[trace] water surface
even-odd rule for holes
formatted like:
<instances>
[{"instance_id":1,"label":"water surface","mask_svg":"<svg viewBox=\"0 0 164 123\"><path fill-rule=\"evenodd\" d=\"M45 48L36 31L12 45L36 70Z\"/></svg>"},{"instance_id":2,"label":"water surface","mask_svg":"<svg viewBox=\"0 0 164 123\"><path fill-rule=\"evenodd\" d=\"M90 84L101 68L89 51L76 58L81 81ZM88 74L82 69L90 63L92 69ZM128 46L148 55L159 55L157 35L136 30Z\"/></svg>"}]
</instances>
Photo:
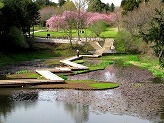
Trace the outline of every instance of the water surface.
<instances>
[{"instance_id":1,"label":"water surface","mask_svg":"<svg viewBox=\"0 0 164 123\"><path fill-rule=\"evenodd\" d=\"M115 89L110 90L98 91L91 91L69 90L38 90L16 89L0 89L0 123L110 123L164 123L164 84L160 83L156 84L152 82L154 78L150 72L144 69L140 69L136 67L132 66L126 67L122 67L109 66L105 70L101 71L97 71L85 74L74 76L70 76L69 79L91 79L100 81L111 82L115 82L120 84L120 87ZM155 81L159 81L158 79Z\"/></svg>"},{"instance_id":2,"label":"water surface","mask_svg":"<svg viewBox=\"0 0 164 123\"><path fill-rule=\"evenodd\" d=\"M164 106L163 99L158 99L157 101L151 97L153 99L146 99L140 102L140 96L138 99L137 94L132 96L126 95L119 88L114 90L98 91L89 91L67 90L13 90L7 89L9 90L0 89L0 123L46 123L44 122L51 123L57 122L64 123L101 123L99 122L106 123L117 123L155 123L164 122L162 109ZM161 102L161 104L157 103Z\"/></svg>"}]
</instances>

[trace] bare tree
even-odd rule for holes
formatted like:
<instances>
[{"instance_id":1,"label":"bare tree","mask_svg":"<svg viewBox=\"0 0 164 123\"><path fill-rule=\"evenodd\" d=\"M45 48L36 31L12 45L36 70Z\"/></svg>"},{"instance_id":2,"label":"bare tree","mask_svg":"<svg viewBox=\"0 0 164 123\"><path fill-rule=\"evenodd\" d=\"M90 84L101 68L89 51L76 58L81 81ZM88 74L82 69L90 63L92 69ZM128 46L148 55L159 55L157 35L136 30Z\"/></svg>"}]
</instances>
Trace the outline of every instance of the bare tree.
<instances>
[{"instance_id":1,"label":"bare tree","mask_svg":"<svg viewBox=\"0 0 164 123\"><path fill-rule=\"evenodd\" d=\"M164 14L164 3L161 2L161 0L151 0L148 2L143 2L138 9L131 12L128 12L126 16L123 17L123 20L125 28L133 35L142 37L144 41L152 43L155 54L159 59L159 61L164 68L164 41L163 36Z\"/></svg>"},{"instance_id":2,"label":"bare tree","mask_svg":"<svg viewBox=\"0 0 164 123\"><path fill-rule=\"evenodd\" d=\"M84 12L87 6L88 6L89 0L75 0L75 5L77 9L78 13L77 25L76 29L77 28L78 37L78 41L80 41L80 36L81 28L85 26L82 24L84 24L82 20L81 19L83 18L80 18L86 15L84 15L85 13Z\"/></svg>"},{"instance_id":3,"label":"bare tree","mask_svg":"<svg viewBox=\"0 0 164 123\"><path fill-rule=\"evenodd\" d=\"M45 7L39 10L40 16L41 27L42 25L43 27L46 21L47 20L53 15L55 14L56 10L57 9L53 6L48 6L46 7Z\"/></svg>"},{"instance_id":4,"label":"bare tree","mask_svg":"<svg viewBox=\"0 0 164 123\"><path fill-rule=\"evenodd\" d=\"M161 5L161 1L159 0L151 0L147 3L142 3L139 8L133 11L127 13L127 15L124 15L123 18L123 24L124 26L132 35L137 36L138 36L141 31L145 33L145 31L147 31L150 27L151 29L151 23L153 19L154 16L155 18L156 9L160 10L161 8L161 11L163 7L162 6L164 5Z\"/></svg>"}]
</instances>

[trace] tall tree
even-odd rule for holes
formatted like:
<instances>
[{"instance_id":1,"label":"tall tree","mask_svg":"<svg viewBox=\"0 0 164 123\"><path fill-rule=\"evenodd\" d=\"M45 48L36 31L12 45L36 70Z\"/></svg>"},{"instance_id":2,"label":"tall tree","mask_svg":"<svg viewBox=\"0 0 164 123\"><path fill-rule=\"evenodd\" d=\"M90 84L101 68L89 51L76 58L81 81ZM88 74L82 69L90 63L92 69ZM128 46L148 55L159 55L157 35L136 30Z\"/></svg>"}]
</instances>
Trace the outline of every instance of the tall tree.
<instances>
[{"instance_id":1,"label":"tall tree","mask_svg":"<svg viewBox=\"0 0 164 123\"><path fill-rule=\"evenodd\" d=\"M66 1L64 0L58 0L58 3L59 7L63 6L64 5Z\"/></svg>"},{"instance_id":2,"label":"tall tree","mask_svg":"<svg viewBox=\"0 0 164 123\"><path fill-rule=\"evenodd\" d=\"M55 7L53 6L45 6L47 7L43 7L43 8L39 10L40 18L40 22L41 26L45 26L46 20L48 20L52 15L56 14L56 10L57 11Z\"/></svg>"},{"instance_id":3,"label":"tall tree","mask_svg":"<svg viewBox=\"0 0 164 123\"><path fill-rule=\"evenodd\" d=\"M4 6L1 10L2 15L0 21L1 19L1 25L3 25L0 29L0 33L1 37L5 37L9 38L11 33L10 31L13 27L13 30L19 30L17 34L18 36L18 37L22 35L22 33L24 34L28 33L30 36L30 27L31 27L37 22L39 15L38 11L39 9L36 3L31 0L3 0L4 4Z\"/></svg>"},{"instance_id":4,"label":"tall tree","mask_svg":"<svg viewBox=\"0 0 164 123\"><path fill-rule=\"evenodd\" d=\"M131 12L128 12L127 15L123 16L123 20L124 26L133 36L141 36L147 43L152 42L153 48L156 54L159 58L159 62L163 64L164 64L164 60L163 62L164 56L164 37L163 33L164 35L163 29L164 31L164 3L161 2L161 0L148 0L150 1L146 3L148 4L142 3L138 9Z\"/></svg>"},{"instance_id":5,"label":"tall tree","mask_svg":"<svg viewBox=\"0 0 164 123\"><path fill-rule=\"evenodd\" d=\"M149 42L153 42L154 44L153 48L157 57L159 58L159 61L162 67L164 67L164 10L156 10L156 14L155 15L157 16L153 17L153 19L151 23L151 27L146 31L148 32L144 32L141 30L140 34L143 38L145 41Z\"/></svg>"},{"instance_id":6,"label":"tall tree","mask_svg":"<svg viewBox=\"0 0 164 123\"><path fill-rule=\"evenodd\" d=\"M57 4L56 3L49 0L35 0L35 1L40 7L41 8L47 6L57 6Z\"/></svg>"},{"instance_id":7,"label":"tall tree","mask_svg":"<svg viewBox=\"0 0 164 123\"><path fill-rule=\"evenodd\" d=\"M129 11L133 11L134 9L139 7L139 5L141 2L141 0L122 0L121 5L121 6L123 9L123 14L125 14Z\"/></svg>"},{"instance_id":8,"label":"tall tree","mask_svg":"<svg viewBox=\"0 0 164 123\"><path fill-rule=\"evenodd\" d=\"M85 27L85 20L86 12L84 12L85 9L89 2L89 0L75 0L75 4L77 9L78 15L76 22L76 27L78 35L78 41L80 41L80 35L81 29L84 29Z\"/></svg>"},{"instance_id":9,"label":"tall tree","mask_svg":"<svg viewBox=\"0 0 164 123\"><path fill-rule=\"evenodd\" d=\"M112 3L110 7L110 11L113 12L115 9L115 5Z\"/></svg>"},{"instance_id":10,"label":"tall tree","mask_svg":"<svg viewBox=\"0 0 164 123\"><path fill-rule=\"evenodd\" d=\"M107 5L106 3L104 7L103 7L105 12L108 13L106 12L110 11L110 4L108 2Z\"/></svg>"},{"instance_id":11,"label":"tall tree","mask_svg":"<svg viewBox=\"0 0 164 123\"><path fill-rule=\"evenodd\" d=\"M93 12L102 12L102 4L101 0L92 0L91 2L90 0L88 7L88 11Z\"/></svg>"}]
</instances>

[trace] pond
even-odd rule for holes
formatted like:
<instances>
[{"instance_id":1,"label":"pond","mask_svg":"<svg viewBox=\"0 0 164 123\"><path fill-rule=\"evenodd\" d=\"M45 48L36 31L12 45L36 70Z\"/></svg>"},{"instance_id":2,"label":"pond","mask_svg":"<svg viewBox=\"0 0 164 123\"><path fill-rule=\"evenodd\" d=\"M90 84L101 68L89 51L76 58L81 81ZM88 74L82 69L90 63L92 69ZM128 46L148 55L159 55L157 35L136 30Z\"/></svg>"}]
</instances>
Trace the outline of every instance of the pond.
<instances>
[{"instance_id":1,"label":"pond","mask_svg":"<svg viewBox=\"0 0 164 123\"><path fill-rule=\"evenodd\" d=\"M56 122L65 123L108 123L124 123L159 123L164 121L164 105L163 100L158 97L156 97L148 92L143 95L147 97L142 97L137 93L131 96L118 88L114 90L98 91L90 91L68 90L28 90L22 89L18 90L8 89L0 89L0 123L52 123ZM162 88L157 89L163 89Z\"/></svg>"},{"instance_id":2,"label":"pond","mask_svg":"<svg viewBox=\"0 0 164 123\"><path fill-rule=\"evenodd\" d=\"M56 90L58 89L50 90L39 90L17 89L9 89L11 88L4 89L0 88L0 123L64 123L126 123L164 123L164 84L160 83L153 83L153 77L149 71L132 66L124 67L109 66L105 70L92 72L84 74L74 76L70 76L69 79L94 79L94 80L110 82L111 81L119 83L121 86L115 89L99 91L93 91L67 90Z\"/></svg>"}]
</instances>

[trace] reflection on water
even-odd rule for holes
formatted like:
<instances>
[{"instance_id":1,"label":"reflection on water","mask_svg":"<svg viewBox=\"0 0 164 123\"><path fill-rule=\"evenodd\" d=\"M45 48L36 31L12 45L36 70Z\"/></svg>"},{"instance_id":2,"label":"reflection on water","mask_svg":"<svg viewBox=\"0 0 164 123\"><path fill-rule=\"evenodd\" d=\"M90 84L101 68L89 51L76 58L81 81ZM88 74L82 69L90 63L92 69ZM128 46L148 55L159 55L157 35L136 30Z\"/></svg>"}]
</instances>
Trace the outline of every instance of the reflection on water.
<instances>
[{"instance_id":1,"label":"reflection on water","mask_svg":"<svg viewBox=\"0 0 164 123\"><path fill-rule=\"evenodd\" d=\"M126 123L164 123L164 84L154 84L152 80L154 79L150 72L144 69L139 69L133 66L126 67L122 67L109 66L105 70L92 72L85 74L74 76L70 76L69 79L82 79L80 80L89 79L110 82L110 81L120 83L120 87L112 90L100 91L90 91L68 90L28 90L22 89L18 90L8 89L0 89L0 123L64 123ZM156 81L160 81L157 78Z\"/></svg>"},{"instance_id":2,"label":"reflection on water","mask_svg":"<svg viewBox=\"0 0 164 123\"><path fill-rule=\"evenodd\" d=\"M164 116L163 108L164 106L164 99L162 96L164 90L162 90L164 86L162 85L151 87L151 84L147 87L143 86L138 88L134 87L134 85L130 85L128 89L125 89L125 86L113 90L99 91L89 91L67 90L49 90L45 91L41 90L7 90L0 89L0 123L52 123L56 122L65 123L110 123L127 123L160 123L164 122L163 116ZM154 88L153 92L145 89ZM161 88L161 91L156 90ZM144 94L140 94L144 91Z\"/></svg>"},{"instance_id":3,"label":"reflection on water","mask_svg":"<svg viewBox=\"0 0 164 123\"><path fill-rule=\"evenodd\" d=\"M94 80L110 82L120 82L118 83L127 82L150 82L154 78L150 72L148 70L144 69L140 69L137 67L133 66L123 67L119 66L115 66L111 65L112 66L109 66L104 70L92 72L84 74L83 74L72 76L69 77L70 80Z\"/></svg>"}]
</instances>

